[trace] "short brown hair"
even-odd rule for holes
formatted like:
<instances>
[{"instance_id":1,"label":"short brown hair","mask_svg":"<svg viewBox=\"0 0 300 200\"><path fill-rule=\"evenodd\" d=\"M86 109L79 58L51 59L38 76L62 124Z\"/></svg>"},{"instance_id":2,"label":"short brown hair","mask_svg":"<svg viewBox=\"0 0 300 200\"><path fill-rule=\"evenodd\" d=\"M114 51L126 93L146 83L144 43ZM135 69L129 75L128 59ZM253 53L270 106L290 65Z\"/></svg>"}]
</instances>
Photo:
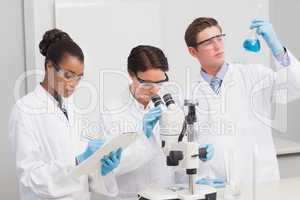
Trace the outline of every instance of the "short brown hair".
<instances>
[{"instance_id":1,"label":"short brown hair","mask_svg":"<svg viewBox=\"0 0 300 200\"><path fill-rule=\"evenodd\" d=\"M222 31L222 30L217 20L213 18L204 17L200 17L196 19L188 26L188 27L185 33L185 41L187 46L190 47L195 47L196 49L197 43L197 36L200 32L209 27L216 26L220 29L221 33Z\"/></svg>"}]
</instances>

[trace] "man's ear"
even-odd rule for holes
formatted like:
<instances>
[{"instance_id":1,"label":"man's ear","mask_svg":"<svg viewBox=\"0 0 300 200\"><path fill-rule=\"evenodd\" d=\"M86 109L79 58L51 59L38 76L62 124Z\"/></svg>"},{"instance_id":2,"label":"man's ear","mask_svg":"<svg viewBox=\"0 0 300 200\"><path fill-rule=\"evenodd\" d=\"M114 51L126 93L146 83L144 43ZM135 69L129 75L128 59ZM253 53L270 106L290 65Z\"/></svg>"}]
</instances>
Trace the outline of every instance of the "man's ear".
<instances>
[{"instance_id":1,"label":"man's ear","mask_svg":"<svg viewBox=\"0 0 300 200\"><path fill-rule=\"evenodd\" d=\"M188 47L188 52L189 50L190 55L196 58L197 56L197 49L193 47Z\"/></svg>"}]
</instances>

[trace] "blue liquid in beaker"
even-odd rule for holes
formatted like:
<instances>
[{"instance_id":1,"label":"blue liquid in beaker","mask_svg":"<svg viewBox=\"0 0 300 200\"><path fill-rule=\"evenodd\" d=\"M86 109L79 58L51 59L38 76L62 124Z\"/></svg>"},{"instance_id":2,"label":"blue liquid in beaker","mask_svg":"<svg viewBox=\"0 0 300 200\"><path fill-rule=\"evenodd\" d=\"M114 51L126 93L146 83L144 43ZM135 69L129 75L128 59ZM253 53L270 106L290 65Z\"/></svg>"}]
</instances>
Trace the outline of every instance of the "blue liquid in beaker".
<instances>
[{"instance_id":1,"label":"blue liquid in beaker","mask_svg":"<svg viewBox=\"0 0 300 200\"><path fill-rule=\"evenodd\" d=\"M251 52L255 52L255 53L260 51L261 47L261 46L260 42L258 38L254 39L246 39L243 44L244 49Z\"/></svg>"}]
</instances>

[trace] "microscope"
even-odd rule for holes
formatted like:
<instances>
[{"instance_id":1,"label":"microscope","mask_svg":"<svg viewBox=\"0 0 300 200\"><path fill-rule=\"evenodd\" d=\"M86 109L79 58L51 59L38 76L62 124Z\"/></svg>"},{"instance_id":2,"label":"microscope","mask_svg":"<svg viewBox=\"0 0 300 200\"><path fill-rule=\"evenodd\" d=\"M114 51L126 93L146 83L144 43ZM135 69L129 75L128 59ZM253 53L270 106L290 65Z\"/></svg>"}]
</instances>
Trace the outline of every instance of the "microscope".
<instances>
[{"instance_id":1,"label":"microscope","mask_svg":"<svg viewBox=\"0 0 300 200\"><path fill-rule=\"evenodd\" d=\"M139 200L216 200L217 194L216 189L210 186L204 185L199 185L195 183L197 176L197 171L199 167L199 163L206 158L206 148L199 148L199 145L196 140L196 135L194 126L197 120L196 113L196 109L197 103L185 99L184 105L186 109L186 114L178 107L170 94L166 94L163 96L164 104L160 96L155 95L151 98L155 106L162 106L163 110L159 123L161 144L162 149L166 156L166 162L167 166L179 167L184 169L188 177L188 188L181 185L175 185L165 188L158 187L154 186L143 191L138 194Z\"/></svg>"}]
</instances>

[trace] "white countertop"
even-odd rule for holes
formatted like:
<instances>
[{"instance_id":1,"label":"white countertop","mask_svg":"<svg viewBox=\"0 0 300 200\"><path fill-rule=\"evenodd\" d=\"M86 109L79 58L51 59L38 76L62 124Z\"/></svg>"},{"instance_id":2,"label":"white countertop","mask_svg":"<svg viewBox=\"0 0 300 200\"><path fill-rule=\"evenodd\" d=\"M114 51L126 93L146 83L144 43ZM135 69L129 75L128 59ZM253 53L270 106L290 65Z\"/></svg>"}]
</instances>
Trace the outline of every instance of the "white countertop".
<instances>
[{"instance_id":1,"label":"white countertop","mask_svg":"<svg viewBox=\"0 0 300 200\"><path fill-rule=\"evenodd\" d=\"M289 140L277 137L274 137L274 143L277 154L278 155L282 155L291 154L300 153L300 142L296 142ZM300 200L300 197L299 198Z\"/></svg>"},{"instance_id":2,"label":"white countertop","mask_svg":"<svg viewBox=\"0 0 300 200\"><path fill-rule=\"evenodd\" d=\"M268 199L273 200L295 200L300 199L300 177L298 178L284 179L280 181L267 184L262 184L257 186L256 200L264 200ZM248 187L246 186L242 188L241 189L241 196L236 200L252 200L254 199L252 193L252 187ZM222 189L218 191L217 199L220 200L224 200L222 197ZM137 200L137 198L133 198L131 199L123 199L126 200Z\"/></svg>"},{"instance_id":3,"label":"white countertop","mask_svg":"<svg viewBox=\"0 0 300 200\"><path fill-rule=\"evenodd\" d=\"M300 199L300 176L299 178L283 179L280 181L267 184L264 184L258 185L256 195L256 200L264 200L268 199L273 200L295 200ZM242 188L240 200L253 200L252 196L252 189L251 187L247 187L243 189ZM218 198L218 200L222 200L222 198Z\"/></svg>"}]
</instances>

